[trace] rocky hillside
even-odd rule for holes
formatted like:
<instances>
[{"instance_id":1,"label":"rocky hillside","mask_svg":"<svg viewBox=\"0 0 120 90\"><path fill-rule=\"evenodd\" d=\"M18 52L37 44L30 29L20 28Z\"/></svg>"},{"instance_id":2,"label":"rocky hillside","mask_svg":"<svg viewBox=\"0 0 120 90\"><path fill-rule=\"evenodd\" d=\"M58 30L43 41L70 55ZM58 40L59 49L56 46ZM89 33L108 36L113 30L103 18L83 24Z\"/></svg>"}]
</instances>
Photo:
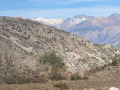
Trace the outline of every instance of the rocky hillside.
<instances>
[{"instance_id":1,"label":"rocky hillside","mask_svg":"<svg viewBox=\"0 0 120 90\"><path fill-rule=\"evenodd\" d=\"M9 17L2 17L1 15L0 20L0 51L3 55L6 52L14 56L14 60L18 63L26 64L27 65L32 67L30 68L34 68L36 59L36 57L39 53L41 55L49 51L53 51L54 50L59 56L63 57L65 63L68 68L71 72L75 72L80 71L78 72L83 72L87 70L94 69L101 67L108 64L112 62L113 59L115 59L115 56L119 56L120 55L120 51L118 50L114 47L108 44L101 45L95 44L79 36L70 34L70 33L54 28L47 26L35 21L25 19Z\"/></svg>"}]
</instances>

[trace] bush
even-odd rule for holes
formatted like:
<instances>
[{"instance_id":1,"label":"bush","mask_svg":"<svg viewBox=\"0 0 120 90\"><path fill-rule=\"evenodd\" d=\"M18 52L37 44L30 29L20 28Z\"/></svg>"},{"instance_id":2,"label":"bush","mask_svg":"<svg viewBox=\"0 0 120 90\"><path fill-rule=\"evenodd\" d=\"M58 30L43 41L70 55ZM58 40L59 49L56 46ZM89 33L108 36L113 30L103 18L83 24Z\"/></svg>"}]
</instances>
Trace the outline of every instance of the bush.
<instances>
[{"instance_id":1,"label":"bush","mask_svg":"<svg viewBox=\"0 0 120 90\"><path fill-rule=\"evenodd\" d=\"M88 78L88 76L84 74L83 75L77 72L78 73L72 74L71 75L71 80L77 80L82 79L87 80Z\"/></svg>"},{"instance_id":2,"label":"bush","mask_svg":"<svg viewBox=\"0 0 120 90\"><path fill-rule=\"evenodd\" d=\"M32 80L33 83L44 83L48 82L48 77L45 75L40 75L33 77Z\"/></svg>"},{"instance_id":3,"label":"bush","mask_svg":"<svg viewBox=\"0 0 120 90\"><path fill-rule=\"evenodd\" d=\"M14 56L7 52L1 54L0 52L0 83L3 84L1 83L13 84L17 84L32 83L30 82L35 83L46 83L48 81L49 77L48 73L47 73L49 70L49 68L42 69L45 67L41 68L40 67L38 71L37 69L32 70L29 66L20 64L19 67L15 62ZM5 62L2 62L3 61Z\"/></svg>"},{"instance_id":4,"label":"bush","mask_svg":"<svg viewBox=\"0 0 120 90\"><path fill-rule=\"evenodd\" d=\"M113 66L117 66L118 64L117 60L113 60L111 64Z\"/></svg>"},{"instance_id":5,"label":"bush","mask_svg":"<svg viewBox=\"0 0 120 90\"><path fill-rule=\"evenodd\" d=\"M48 82L48 77L47 76L43 74L39 75L40 74L35 74L33 70L31 74L30 72L29 75L23 74L24 73L20 73L16 71L14 72L17 72L12 74L10 73L9 72L9 76L3 77L3 79L4 83L11 84L18 84L31 83L44 83ZM24 71L23 70L23 72L24 72ZM3 83L3 82L2 81L2 83Z\"/></svg>"},{"instance_id":6,"label":"bush","mask_svg":"<svg viewBox=\"0 0 120 90\"><path fill-rule=\"evenodd\" d=\"M60 90L64 90L69 89L69 88L68 84L64 81L61 81L53 85L55 87L60 88Z\"/></svg>"},{"instance_id":7,"label":"bush","mask_svg":"<svg viewBox=\"0 0 120 90\"><path fill-rule=\"evenodd\" d=\"M5 77L4 81L5 79L5 83L10 84L21 84L28 83L32 82L32 78L24 76L13 76L15 77L11 76L9 77Z\"/></svg>"},{"instance_id":8,"label":"bush","mask_svg":"<svg viewBox=\"0 0 120 90\"><path fill-rule=\"evenodd\" d=\"M55 80L64 80L70 77L68 77L69 75L69 73L66 68L62 58L56 55L54 51L51 52L49 52L43 55L38 58L38 61L41 65L41 63L45 66L43 66L44 68L47 64L49 66L50 64L51 68L51 72L49 73L50 77L50 79Z\"/></svg>"},{"instance_id":9,"label":"bush","mask_svg":"<svg viewBox=\"0 0 120 90\"><path fill-rule=\"evenodd\" d=\"M80 75L76 74L72 74L71 76L71 80L77 80L81 79Z\"/></svg>"},{"instance_id":10,"label":"bush","mask_svg":"<svg viewBox=\"0 0 120 90\"><path fill-rule=\"evenodd\" d=\"M113 59L112 63L110 64L113 66L117 66L118 64L119 62L120 64L120 55L117 55L117 53Z\"/></svg>"},{"instance_id":11,"label":"bush","mask_svg":"<svg viewBox=\"0 0 120 90\"><path fill-rule=\"evenodd\" d=\"M70 74L65 67L61 68L55 67L54 66L51 72L50 77L52 80L64 80L69 78L70 76Z\"/></svg>"},{"instance_id":12,"label":"bush","mask_svg":"<svg viewBox=\"0 0 120 90\"><path fill-rule=\"evenodd\" d=\"M44 55L39 57L38 59L38 63L39 62L43 64L49 64L53 67L56 66L60 68L65 66L65 65L62 58L56 55L54 51L50 52L49 52L45 54Z\"/></svg>"}]
</instances>

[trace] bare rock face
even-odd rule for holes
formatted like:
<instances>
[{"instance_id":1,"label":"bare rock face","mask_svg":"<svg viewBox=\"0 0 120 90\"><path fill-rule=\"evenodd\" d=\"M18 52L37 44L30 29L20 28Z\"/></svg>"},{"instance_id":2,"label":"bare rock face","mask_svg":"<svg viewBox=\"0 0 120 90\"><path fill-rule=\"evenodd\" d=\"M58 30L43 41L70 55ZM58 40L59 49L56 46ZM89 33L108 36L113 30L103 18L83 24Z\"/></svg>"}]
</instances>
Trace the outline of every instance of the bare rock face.
<instances>
[{"instance_id":1,"label":"bare rock face","mask_svg":"<svg viewBox=\"0 0 120 90\"><path fill-rule=\"evenodd\" d=\"M14 55L14 57L17 61L17 63L21 63L26 64L34 68L35 63L36 59L36 55L40 54L40 55L45 53L49 51L53 51L54 50L59 56L63 57L65 63L68 68L71 72L84 72L87 70L89 70L101 67L108 64L112 62L112 61L115 57L120 55L120 51L118 50L114 47L108 44L102 45L94 44L87 40L79 36L70 34L70 33L51 27L41 24L41 23L30 20L18 18L8 17L0 17L0 52L6 52L6 51Z\"/></svg>"}]
</instances>

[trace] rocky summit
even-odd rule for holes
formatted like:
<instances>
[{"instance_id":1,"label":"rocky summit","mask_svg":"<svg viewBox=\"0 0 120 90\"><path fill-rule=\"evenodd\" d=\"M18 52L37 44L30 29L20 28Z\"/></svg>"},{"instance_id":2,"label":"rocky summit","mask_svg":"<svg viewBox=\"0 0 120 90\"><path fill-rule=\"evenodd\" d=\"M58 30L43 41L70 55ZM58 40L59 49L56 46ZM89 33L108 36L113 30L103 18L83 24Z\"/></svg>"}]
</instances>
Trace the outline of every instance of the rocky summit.
<instances>
[{"instance_id":1,"label":"rocky summit","mask_svg":"<svg viewBox=\"0 0 120 90\"><path fill-rule=\"evenodd\" d=\"M93 43L77 35L73 35L67 32L48 26L42 24L38 22L26 19L10 17L2 17L1 15L0 20L0 51L2 54L6 52L14 56L14 59L17 64L21 63L29 66L34 69L36 61L36 57L38 54L41 55L47 52L51 51L55 51L57 55L61 56L64 60L65 64L71 72L84 72L87 70L95 69L101 67L110 63L114 60L115 57L120 55L120 51L111 45L107 44L101 45L97 44L93 44Z\"/></svg>"}]
</instances>

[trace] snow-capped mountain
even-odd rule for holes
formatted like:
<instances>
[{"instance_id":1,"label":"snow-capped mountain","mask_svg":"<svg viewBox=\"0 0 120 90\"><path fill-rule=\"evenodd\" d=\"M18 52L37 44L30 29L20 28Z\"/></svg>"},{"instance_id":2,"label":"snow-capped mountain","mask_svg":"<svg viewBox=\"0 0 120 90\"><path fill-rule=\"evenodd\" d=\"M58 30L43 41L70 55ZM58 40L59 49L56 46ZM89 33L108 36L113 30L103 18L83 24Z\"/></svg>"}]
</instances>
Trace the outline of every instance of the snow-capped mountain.
<instances>
[{"instance_id":1,"label":"snow-capped mountain","mask_svg":"<svg viewBox=\"0 0 120 90\"><path fill-rule=\"evenodd\" d=\"M66 31L70 31L69 32L75 28L76 26L77 25L81 23L93 20L95 18L93 16L79 15L78 15L73 18L69 18L63 21L63 23L61 23L59 27L61 28L59 29L62 29Z\"/></svg>"},{"instance_id":2,"label":"snow-capped mountain","mask_svg":"<svg viewBox=\"0 0 120 90\"><path fill-rule=\"evenodd\" d=\"M76 16L72 18L68 18L64 20L62 19L51 19L39 18L35 20L38 21L44 24L58 28L72 33L77 34L95 43L102 44L108 43L120 48L120 14L113 14L111 15L106 17L102 17L96 18L93 16L80 15L76 15Z\"/></svg>"},{"instance_id":3,"label":"snow-capped mountain","mask_svg":"<svg viewBox=\"0 0 120 90\"><path fill-rule=\"evenodd\" d=\"M40 17L36 19L32 18L29 18L29 19L40 22L44 24L46 24L50 26L54 26L55 24L55 26L59 24L63 23L63 19L58 18L60 19L48 19L41 17Z\"/></svg>"},{"instance_id":4,"label":"snow-capped mountain","mask_svg":"<svg viewBox=\"0 0 120 90\"><path fill-rule=\"evenodd\" d=\"M85 38L90 40L95 43L103 44L108 43L113 45L119 48L120 48L120 15L118 14L113 14L107 17L103 17L97 18L90 22L91 26L90 27L88 31L86 33L83 29L84 33L81 33L79 32L79 35L83 36ZM97 27L96 30L92 29L91 27L94 27L92 26ZM81 27L81 25L78 26ZM84 28L86 28L85 26ZM77 30L79 31L81 30Z\"/></svg>"},{"instance_id":5,"label":"snow-capped mountain","mask_svg":"<svg viewBox=\"0 0 120 90\"><path fill-rule=\"evenodd\" d=\"M73 27L74 29L74 26L84 21L90 21L94 19L94 17L92 16L81 15L77 15L73 18L68 18L64 20L65 19L59 19L61 18L57 19L48 19L41 17L40 17L36 19L32 18L29 18L29 19L40 22L40 23L55 27L61 29L68 31L70 31Z\"/></svg>"}]
</instances>

